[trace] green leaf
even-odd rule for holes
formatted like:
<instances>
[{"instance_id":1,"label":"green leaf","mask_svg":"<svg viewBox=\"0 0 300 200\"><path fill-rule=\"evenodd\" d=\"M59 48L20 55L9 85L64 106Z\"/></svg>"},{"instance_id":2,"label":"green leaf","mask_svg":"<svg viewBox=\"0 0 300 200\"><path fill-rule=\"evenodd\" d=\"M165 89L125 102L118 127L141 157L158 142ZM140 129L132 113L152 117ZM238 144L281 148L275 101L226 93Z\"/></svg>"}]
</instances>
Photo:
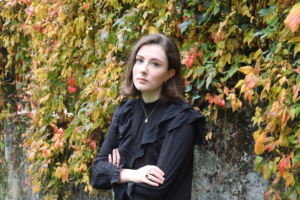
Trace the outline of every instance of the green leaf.
<instances>
[{"instance_id":1,"label":"green leaf","mask_svg":"<svg viewBox=\"0 0 300 200\"><path fill-rule=\"evenodd\" d=\"M272 14L273 13L275 8L276 8L273 4L272 6L271 4L270 9L261 9L258 13L261 15L259 16L264 16L270 14Z\"/></svg>"},{"instance_id":2,"label":"green leaf","mask_svg":"<svg viewBox=\"0 0 300 200\"><path fill-rule=\"evenodd\" d=\"M6 145L2 142L0 142L0 146L1 148L5 146Z\"/></svg>"},{"instance_id":3,"label":"green leaf","mask_svg":"<svg viewBox=\"0 0 300 200\"><path fill-rule=\"evenodd\" d=\"M256 165L262 162L263 158L259 156L256 156L254 164Z\"/></svg>"},{"instance_id":4,"label":"green leaf","mask_svg":"<svg viewBox=\"0 0 300 200\"><path fill-rule=\"evenodd\" d=\"M202 49L206 52L208 49L207 48L207 44L206 43L202 43L201 45Z\"/></svg>"},{"instance_id":5,"label":"green leaf","mask_svg":"<svg viewBox=\"0 0 300 200\"><path fill-rule=\"evenodd\" d=\"M197 89L200 89L203 85L205 82L204 80L197 80L197 84L196 82L197 86Z\"/></svg>"},{"instance_id":6,"label":"green leaf","mask_svg":"<svg viewBox=\"0 0 300 200\"><path fill-rule=\"evenodd\" d=\"M294 164L298 163L298 162L300 159L300 150L297 150L297 152L292 162Z\"/></svg>"},{"instance_id":7,"label":"green leaf","mask_svg":"<svg viewBox=\"0 0 300 200\"><path fill-rule=\"evenodd\" d=\"M72 124L68 124L68 128L65 130L65 134L63 138L65 139L68 138L73 131L73 129L74 125Z\"/></svg>"},{"instance_id":8,"label":"green leaf","mask_svg":"<svg viewBox=\"0 0 300 200\"><path fill-rule=\"evenodd\" d=\"M226 81L230 76L231 78L233 74L234 75L236 72L238 68L238 66L236 65L234 66L229 70L223 73L224 74L228 73L227 74L225 77L224 81Z\"/></svg>"},{"instance_id":9,"label":"green leaf","mask_svg":"<svg viewBox=\"0 0 300 200\"><path fill-rule=\"evenodd\" d=\"M194 18L197 20L199 26L200 24L201 26L201 23L207 20L209 15L207 15L204 13L198 15Z\"/></svg>"},{"instance_id":10,"label":"green leaf","mask_svg":"<svg viewBox=\"0 0 300 200\"><path fill-rule=\"evenodd\" d=\"M178 26L181 30L181 35L193 21L192 17L188 22L186 21L181 24Z\"/></svg>"},{"instance_id":11,"label":"green leaf","mask_svg":"<svg viewBox=\"0 0 300 200\"><path fill-rule=\"evenodd\" d=\"M190 84L188 84L186 88L185 92L189 92L192 88L192 85Z\"/></svg>"},{"instance_id":12,"label":"green leaf","mask_svg":"<svg viewBox=\"0 0 300 200\"><path fill-rule=\"evenodd\" d=\"M208 89L208 87L212 80L212 78L216 70L215 68L210 68L209 70L208 77L206 81L206 89Z\"/></svg>"},{"instance_id":13,"label":"green leaf","mask_svg":"<svg viewBox=\"0 0 300 200\"><path fill-rule=\"evenodd\" d=\"M200 98L200 97L196 91L193 95L192 100L194 100Z\"/></svg>"}]
</instances>

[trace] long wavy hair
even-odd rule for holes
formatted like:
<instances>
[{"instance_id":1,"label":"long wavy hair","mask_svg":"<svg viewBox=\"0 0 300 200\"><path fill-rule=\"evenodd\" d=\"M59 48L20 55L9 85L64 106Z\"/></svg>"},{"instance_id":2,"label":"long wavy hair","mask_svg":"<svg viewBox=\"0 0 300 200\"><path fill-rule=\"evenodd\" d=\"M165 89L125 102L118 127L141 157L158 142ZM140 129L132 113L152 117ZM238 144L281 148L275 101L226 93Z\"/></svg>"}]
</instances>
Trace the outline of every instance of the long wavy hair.
<instances>
[{"instance_id":1,"label":"long wavy hair","mask_svg":"<svg viewBox=\"0 0 300 200\"><path fill-rule=\"evenodd\" d=\"M183 87L182 80L182 74L181 67L180 53L174 41L168 37L162 34L153 34L144 37L140 39L134 47L129 56L126 62L126 69L123 82L121 88L120 92L123 96L128 97L141 97L141 92L134 86L132 73L134 65L136 61L136 56L141 47L145 45L154 44L159 45L163 48L165 53L168 60L168 70L175 69L175 75L168 80L165 85L164 83L159 98L162 103L167 104L181 100L185 100L183 95L182 85Z\"/></svg>"}]
</instances>

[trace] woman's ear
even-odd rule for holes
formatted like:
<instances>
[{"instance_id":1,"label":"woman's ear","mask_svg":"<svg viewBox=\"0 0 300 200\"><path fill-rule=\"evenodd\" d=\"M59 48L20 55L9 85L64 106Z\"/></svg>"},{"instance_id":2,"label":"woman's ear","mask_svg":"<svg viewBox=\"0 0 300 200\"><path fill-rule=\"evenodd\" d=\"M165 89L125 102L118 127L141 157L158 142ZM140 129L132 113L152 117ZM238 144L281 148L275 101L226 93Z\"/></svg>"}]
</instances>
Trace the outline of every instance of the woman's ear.
<instances>
[{"instance_id":1,"label":"woman's ear","mask_svg":"<svg viewBox=\"0 0 300 200\"><path fill-rule=\"evenodd\" d=\"M166 81L167 80L174 76L175 74L175 69L172 69L168 71L167 77Z\"/></svg>"}]
</instances>

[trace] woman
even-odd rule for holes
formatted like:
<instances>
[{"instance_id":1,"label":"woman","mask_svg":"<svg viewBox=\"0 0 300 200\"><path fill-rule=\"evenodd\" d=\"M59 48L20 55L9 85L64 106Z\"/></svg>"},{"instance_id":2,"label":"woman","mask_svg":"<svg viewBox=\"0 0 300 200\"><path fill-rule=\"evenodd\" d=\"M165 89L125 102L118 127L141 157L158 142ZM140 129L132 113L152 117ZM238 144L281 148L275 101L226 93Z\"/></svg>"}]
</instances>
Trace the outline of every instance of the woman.
<instances>
[{"instance_id":1,"label":"woman","mask_svg":"<svg viewBox=\"0 0 300 200\"><path fill-rule=\"evenodd\" d=\"M169 38L161 34L154 34L142 38L135 46L128 60L124 81L121 88L121 94L125 96L139 97L121 103L114 112L112 122L102 147L92 167L93 174L91 181L93 187L99 189L114 189L115 195L115 200L155 200L186 200L191 199L191 193L193 170L193 160L194 144L201 144L205 139L204 131L206 122L204 116L193 109L190 104L185 102L182 93L181 64L179 51L175 43Z\"/></svg>"}]
</instances>

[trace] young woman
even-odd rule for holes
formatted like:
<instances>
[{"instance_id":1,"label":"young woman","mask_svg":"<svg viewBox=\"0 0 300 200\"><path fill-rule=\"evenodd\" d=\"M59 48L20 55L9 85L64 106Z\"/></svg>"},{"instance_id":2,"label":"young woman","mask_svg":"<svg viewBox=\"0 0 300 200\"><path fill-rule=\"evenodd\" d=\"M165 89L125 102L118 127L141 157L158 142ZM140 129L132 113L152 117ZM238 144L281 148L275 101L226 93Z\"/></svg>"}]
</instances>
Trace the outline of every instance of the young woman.
<instances>
[{"instance_id":1,"label":"young woman","mask_svg":"<svg viewBox=\"0 0 300 200\"><path fill-rule=\"evenodd\" d=\"M99 189L114 189L116 200L191 200L191 194L193 170L193 162L194 144L200 144L205 141L205 119L203 115L195 110L190 104L185 102L182 92L181 65L180 54L176 44L169 38L161 34L152 34L139 40L128 59L124 81L121 88L121 94L128 97L139 97L122 102L116 109L113 115L113 119L102 147L92 167L93 174L91 181L93 187Z\"/></svg>"}]
</instances>

